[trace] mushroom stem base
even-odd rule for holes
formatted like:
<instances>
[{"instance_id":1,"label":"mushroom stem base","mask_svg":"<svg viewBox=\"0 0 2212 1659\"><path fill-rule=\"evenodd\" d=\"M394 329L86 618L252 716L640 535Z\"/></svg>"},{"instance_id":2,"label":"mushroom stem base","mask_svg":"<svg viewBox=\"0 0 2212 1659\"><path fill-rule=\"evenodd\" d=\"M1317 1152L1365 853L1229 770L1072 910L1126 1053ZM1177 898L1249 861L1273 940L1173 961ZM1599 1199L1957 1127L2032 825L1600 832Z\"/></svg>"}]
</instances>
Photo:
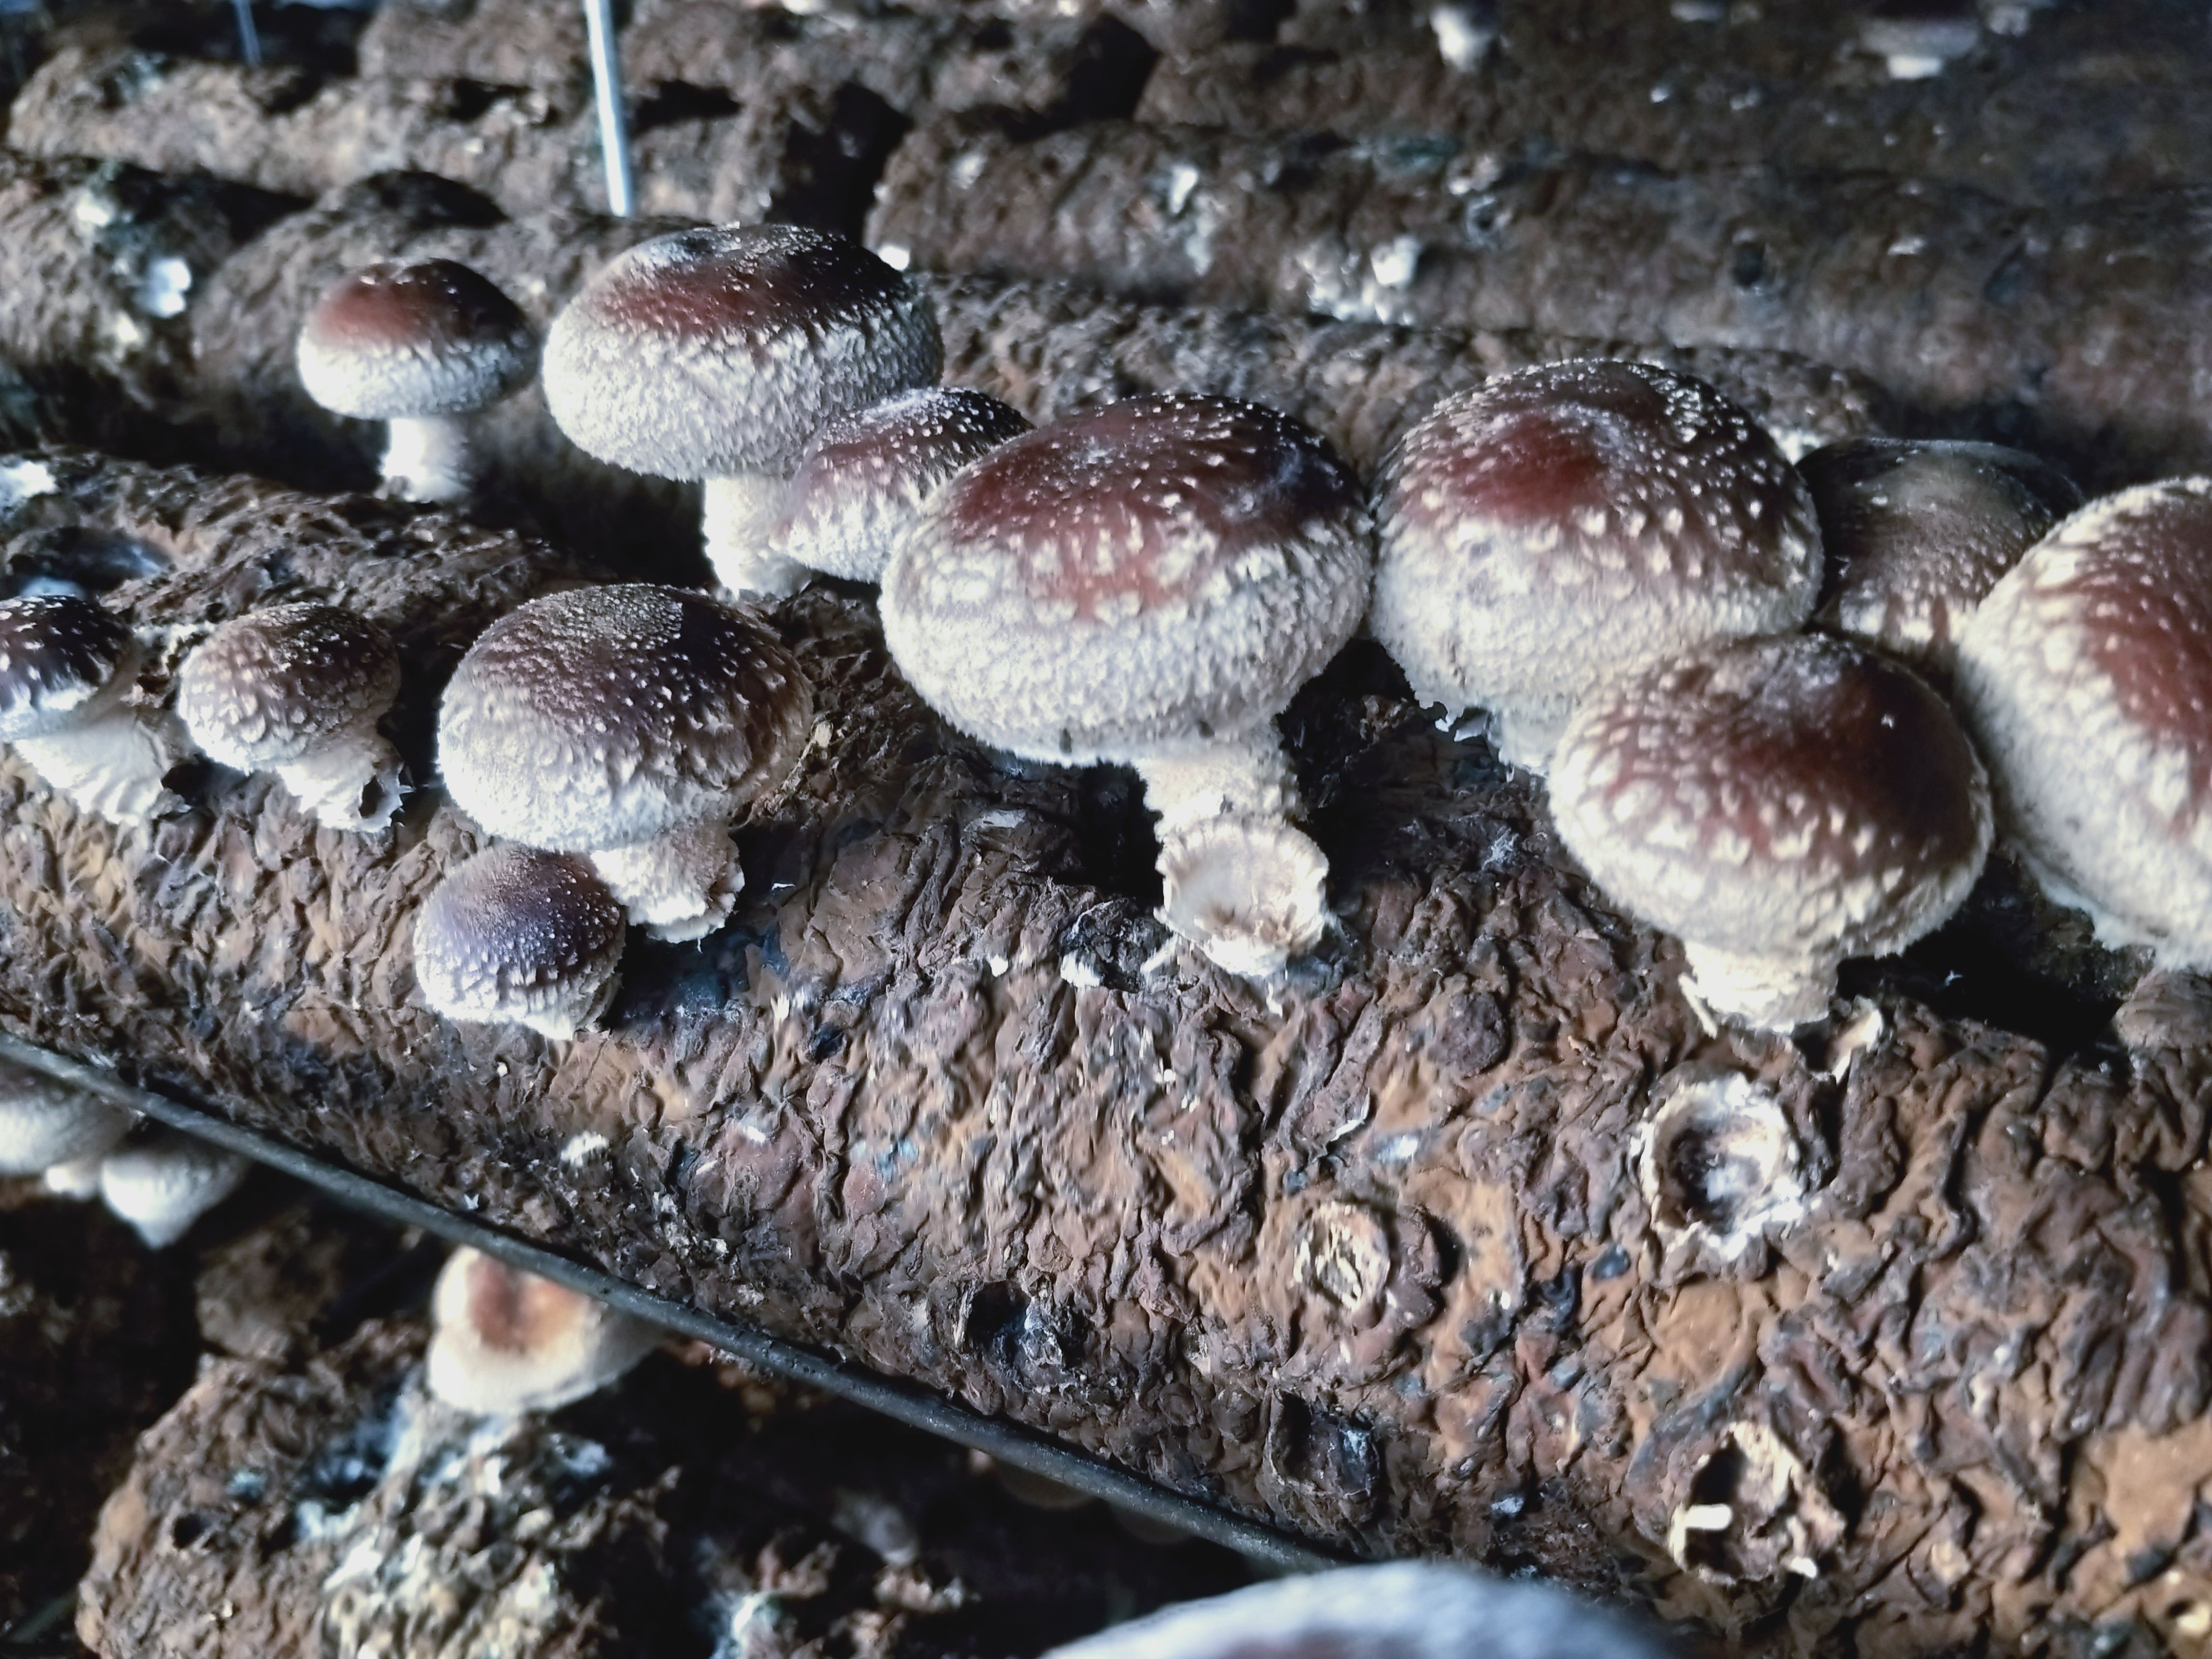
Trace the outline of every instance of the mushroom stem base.
<instances>
[{"instance_id":1,"label":"mushroom stem base","mask_svg":"<svg viewBox=\"0 0 2212 1659\"><path fill-rule=\"evenodd\" d=\"M726 821L714 820L687 825L653 840L591 852L588 858L634 922L657 938L675 943L703 938L727 921L744 880Z\"/></svg>"},{"instance_id":2,"label":"mushroom stem base","mask_svg":"<svg viewBox=\"0 0 2212 1659\"><path fill-rule=\"evenodd\" d=\"M1160 919L1226 971L1254 978L1269 978L1318 943L1328 918L1324 901L1328 860L1313 841L1278 817L1238 814L1206 818L1164 835L1159 865L1164 883Z\"/></svg>"},{"instance_id":3,"label":"mushroom stem base","mask_svg":"<svg viewBox=\"0 0 2212 1659\"><path fill-rule=\"evenodd\" d=\"M812 577L811 570L776 550L787 481L765 474L750 473L707 479L702 491L702 532L705 553L720 582L733 594L778 600L797 592Z\"/></svg>"},{"instance_id":4,"label":"mushroom stem base","mask_svg":"<svg viewBox=\"0 0 2212 1659\"><path fill-rule=\"evenodd\" d=\"M1835 989L1837 963L1749 956L1684 941L1688 967L1679 983L1681 993L1710 1030L1724 1023L1760 1030L1784 1032L1827 1016Z\"/></svg>"},{"instance_id":5,"label":"mushroom stem base","mask_svg":"<svg viewBox=\"0 0 2212 1659\"><path fill-rule=\"evenodd\" d=\"M404 500L428 503L465 500L475 483L476 470L473 447L464 421L451 415L396 418L389 422L387 444L382 463L385 491Z\"/></svg>"},{"instance_id":6,"label":"mushroom stem base","mask_svg":"<svg viewBox=\"0 0 2212 1659\"><path fill-rule=\"evenodd\" d=\"M274 768L280 780L322 825L342 831L372 832L386 827L401 800L398 755L391 744L374 731L343 735L301 760Z\"/></svg>"},{"instance_id":7,"label":"mushroom stem base","mask_svg":"<svg viewBox=\"0 0 2212 1659\"><path fill-rule=\"evenodd\" d=\"M1501 758L1509 764L1540 776L1547 775L1571 710L1568 705L1497 708L1491 711L1492 740Z\"/></svg>"},{"instance_id":8,"label":"mushroom stem base","mask_svg":"<svg viewBox=\"0 0 2212 1659\"><path fill-rule=\"evenodd\" d=\"M163 793L162 778L187 750L166 720L150 724L128 706L115 706L82 726L51 736L15 739L14 748L46 783L82 811L117 823L142 823L150 817Z\"/></svg>"},{"instance_id":9,"label":"mushroom stem base","mask_svg":"<svg viewBox=\"0 0 2212 1659\"><path fill-rule=\"evenodd\" d=\"M1302 799L1272 723L1264 723L1255 731L1200 748L1136 758L1135 766L1146 784L1147 805L1159 816L1162 840L1186 827L1233 813L1285 821L1302 812Z\"/></svg>"}]
</instances>

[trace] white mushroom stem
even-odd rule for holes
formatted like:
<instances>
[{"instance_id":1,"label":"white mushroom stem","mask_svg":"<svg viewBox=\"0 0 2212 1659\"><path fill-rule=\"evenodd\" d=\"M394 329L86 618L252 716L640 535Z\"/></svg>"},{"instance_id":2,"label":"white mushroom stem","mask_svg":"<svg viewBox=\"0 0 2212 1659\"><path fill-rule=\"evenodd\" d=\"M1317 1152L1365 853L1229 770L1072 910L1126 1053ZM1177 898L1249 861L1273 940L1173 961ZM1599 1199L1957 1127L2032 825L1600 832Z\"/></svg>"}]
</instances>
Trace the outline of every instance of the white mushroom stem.
<instances>
[{"instance_id":1,"label":"white mushroom stem","mask_svg":"<svg viewBox=\"0 0 2212 1659\"><path fill-rule=\"evenodd\" d=\"M1501 758L1509 764L1540 776L1548 775L1551 761L1572 709L1570 704L1564 703L1492 708L1490 713L1493 743Z\"/></svg>"},{"instance_id":2,"label":"white mushroom stem","mask_svg":"<svg viewBox=\"0 0 2212 1659\"><path fill-rule=\"evenodd\" d=\"M1328 862L1317 846L1288 821L1302 807L1296 785L1272 724L1201 749L1138 759L1150 805L1159 815L1164 892L1160 919L1225 970L1249 977L1267 978L1318 942L1328 919L1323 896Z\"/></svg>"},{"instance_id":3,"label":"white mushroom stem","mask_svg":"<svg viewBox=\"0 0 2212 1659\"><path fill-rule=\"evenodd\" d=\"M720 582L734 595L777 599L798 592L813 574L778 550L780 524L788 488L787 479L757 472L706 479L702 493L702 532L705 553Z\"/></svg>"},{"instance_id":4,"label":"white mushroom stem","mask_svg":"<svg viewBox=\"0 0 2212 1659\"><path fill-rule=\"evenodd\" d=\"M139 823L149 819L162 794L162 778L190 749L167 716L150 723L130 705L117 703L84 724L66 732L14 740L15 750L46 782L81 810L118 823Z\"/></svg>"},{"instance_id":5,"label":"white mushroom stem","mask_svg":"<svg viewBox=\"0 0 2212 1659\"><path fill-rule=\"evenodd\" d=\"M367 730L340 734L300 760L278 764L272 769L282 782L322 824L340 831L363 832L384 829L396 811L401 799L398 756L394 747L371 726Z\"/></svg>"},{"instance_id":6,"label":"white mushroom stem","mask_svg":"<svg viewBox=\"0 0 2212 1659\"><path fill-rule=\"evenodd\" d=\"M100 1174L106 1154L94 1154L53 1165L44 1171L40 1180L46 1190L57 1197L83 1200L98 1197L100 1188Z\"/></svg>"},{"instance_id":7,"label":"white mushroom stem","mask_svg":"<svg viewBox=\"0 0 2212 1659\"><path fill-rule=\"evenodd\" d=\"M708 820L687 825L650 841L592 851L587 856L635 924L644 927L655 937L677 943L700 939L719 928L728 919L744 880L726 820Z\"/></svg>"},{"instance_id":8,"label":"white mushroom stem","mask_svg":"<svg viewBox=\"0 0 2212 1659\"><path fill-rule=\"evenodd\" d=\"M426 416L391 419L382 467L386 488L403 499L420 502L446 502L466 499L477 478L473 446L464 416Z\"/></svg>"},{"instance_id":9,"label":"white mushroom stem","mask_svg":"<svg viewBox=\"0 0 2212 1659\"><path fill-rule=\"evenodd\" d=\"M1680 980L1680 990L1711 1030L1719 1024L1731 1024L1763 1030L1787 1032L1802 1024L1826 1018L1835 990L1838 958L1820 961L1745 955L1684 939L1688 969Z\"/></svg>"}]
</instances>

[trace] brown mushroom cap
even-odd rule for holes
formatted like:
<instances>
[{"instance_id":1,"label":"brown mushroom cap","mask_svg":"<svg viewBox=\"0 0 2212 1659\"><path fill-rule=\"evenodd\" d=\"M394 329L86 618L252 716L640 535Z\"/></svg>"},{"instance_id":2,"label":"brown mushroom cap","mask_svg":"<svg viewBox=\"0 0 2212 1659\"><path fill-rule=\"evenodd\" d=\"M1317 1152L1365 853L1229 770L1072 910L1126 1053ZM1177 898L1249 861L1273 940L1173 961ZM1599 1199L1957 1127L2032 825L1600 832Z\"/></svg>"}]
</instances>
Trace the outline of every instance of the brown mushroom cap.
<instances>
[{"instance_id":1,"label":"brown mushroom cap","mask_svg":"<svg viewBox=\"0 0 2212 1659\"><path fill-rule=\"evenodd\" d=\"M611 995L625 941L625 912L595 872L580 859L512 845L497 845L467 860L444 878L419 910L415 923L414 958L416 975L431 1006L454 1019L524 1024L563 1036L597 1017Z\"/></svg>"},{"instance_id":2,"label":"brown mushroom cap","mask_svg":"<svg viewBox=\"0 0 2212 1659\"><path fill-rule=\"evenodd\" d=\"M925 503L955 471L989 450L1031 429L1025 417L994 397L969 388L931 387L906 392L828 423L808 444L790 483L780 540L784 553L811 568L854 580L878 581L897 539L918 520Z\"/></svg>"},{"instance_id":3,"label":"brown mushroom cap","mask_svg":"<svg viewBox=\"0 0 2212 1659\"><path fill-rule=\"evenodd\" d=\"M1817 962L1895 951L1942 922L1965 897L1979 871L1992 833L1986 779L1971 745L1942 700L1911 673L1853 642L1814 635L1739 641L1676 661L1598 691L1577 709L1561 739L1552 776L1553 810L1564 842L1609 896L1646 922L1697 944L1745 957Z\"/></svg>"},{"instance_id":4,"label":"brown mushroom cap","mask_svg":"<svg viewBox=\"0 0 2212 1659\"><path fill-rule=\"evenodd\" d=\"M489 406L522 389L537 368L536 333L512 300L486 276L453 260L434 259L404 264L380 262L344 276L323 292L300 331L296 359L302 383L316 402L337 413L357 418L389 420L458 414Z\"/></svg>"},{"instance_id":5,"label":"brown mushroom cap","mask_svg":"<svg viewBox=\"0 0 2212 1659\"><path fill-rule=\"evenodd\" d=\"M1798 462L1818 511L1827 565L1825 596L1814 619L1939 672L1948 672L1958 630L1993 586L2053 524L2081 506L2081 493L2058 471L2023 452L1990 444L1860 437L1823 447Z\"/></svg>"},{"instance_id":6,"label":"brown mushroom cap","mask_svg":"<svg viewBox=\"0 0 2212 1659\"><path fill-rule=\"evenodd\" d=\"M23 596L0 603L0 741L57 735L81 723L120 695L138 653L130 628L121 620L90 599L64 593Z\"/></svg>"},{"instance_id":7,"label":"brown mushroom cap","mask_svg":"<svg viewBox=\"0 0 2212 1659\"><path fill-rule=\"evenodd\" d=\"M938 378L943 355L933 306L918 285L848 239L787 224L684 230L638 245L604 267L557 316L547 339L543 380L550 411L568 438L600 459L650 476L690 480L749 472L787 473L809 439L830 418Z\"/></svg>"},{"instance_id":8,"label":"brown mushroom cap","mask_svg":"<svg viewBox=\"0 0 2212 1659\"><path fill-rule=\"evenodd\" d=\"M186 659L178 675L178 710L198 745L217 763L249 772L299 759L332 737L374 722L389 708L400 687L400 668L392 642L379 626L338 606L298 602L252 613L217 627Z\"/></svg>"},{"instance_id":9,"label":"brown mushroom cap","mask_svg":"<svg viewBox=\"0 0 2212 1659\"><path fill-rule=\"evenodd\" d=\"M1534 367L1443 400L1401 441L1377 485L1381 546L1370 626L1426 702L1529 710L1557 720L1582 693L1604 680L1714 640L1793 629L1810 613L1820 577L1819 531L1805 487L1770 436L1713 387L1686 375L1636 362L1595 359Z\"/></svg>"},{"instance_id":10,"label":"brown mushroom cap","mask_svg":"<svg viewBox=\"0 0 2212 1659\"><path fill-rule=\"evenodd\" d=\"M1989 761L2007 834L2060 897L2088 908L2107 943L2150 945L2166 967L2212 968L2212 478L2143 485L2091 504L2056 528L1993 588L1960 636L1956 672L1959 702Z\"/></svg>"},{"instance_id":11,"label":"brown mushroom cap","mask_svg":"<svg viewBox=\"0 0 2212 1659\"><path fill-rule=\"evenodd\" d=\"M461 1410L499 1414L556 1409L617 1379L650 1352L657 1339L651 1328L550 1279L529 1273L466 1246L449 1256L433 1296L434 1333L426 1366L430 1393Z\"/></svg>"},{"instance_id":12,"label":"brown mushroom cap","mask_svg":"<svg viewBox=\"0 0 2212 1659\"><path fill-rule=\"evenodd\" d=\"M587 852L631 845L702 820L726 817L787 775L812 725L811 690L795 658L754 614L684 590L641 584L574 589L533 600L492 624L471 647L447 688L438 724L441 767L453 799L493 835L559 851Z\"/></svg>"},{"instance_id":13,"label":"brown mushroom cap","mask_svg":"<svg viewBox=\"0 0 2212 1659\"><path fill-rule=\"evenodd\" d=\"M1306 428L1261 405L1187 393L1139 398L1071 417L1004 444L965 468L938 495L885 571L883 610L886 636L899 666L931 704L980 739L1034 758L1075 763L1175 750L1261 726L1345 643L1358 624L1370 566L1365 516L1352 477Z\"/></svg>"}]
</instances>

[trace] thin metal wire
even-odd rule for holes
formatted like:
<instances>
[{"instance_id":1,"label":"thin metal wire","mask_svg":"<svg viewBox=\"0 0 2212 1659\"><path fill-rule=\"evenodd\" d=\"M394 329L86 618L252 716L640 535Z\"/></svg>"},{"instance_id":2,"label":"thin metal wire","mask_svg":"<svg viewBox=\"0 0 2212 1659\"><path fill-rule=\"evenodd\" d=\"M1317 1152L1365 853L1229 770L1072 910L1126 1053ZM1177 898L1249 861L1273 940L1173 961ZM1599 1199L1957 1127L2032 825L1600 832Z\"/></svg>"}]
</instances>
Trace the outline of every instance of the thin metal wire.
<instances>
[{"instance_id":1,"label":"thin metal wire","mask_svg":"<svg viewBox=\"0 0 2212 1659\"><path fill-rule=\"evenodd\" d=\"M166 1094L134 1087L108 1073L0 1035L0 1056L70 1083L313 1185L350 1206L476 1249L684 1336L702 1340L762 1370L806 1384L1112 1504L1217 1543L1279 1571L1311 1571L1343 1565L1346 1558L1155 1485L1145 1478L1081 1454L1024 1426L991 1418L911 1384L882 1376L758 1330L711 1316L353 1172Z\"/></svg>"},{"instance_id":2,"label":"thin metal wire","mask_svg":"<svg viewBox=\"0 0 2212 1659\"><path fill-rule=\"evenodd\" d=\"M242 60L248 66L258 67L263 62L261 47L252 8L252 0L233 0Z\"/></svg>"},{"instance_id":3,"label":"thin metal wire","mask_svg":"<svg viewBox=\"0 0 2212 1659\"><path fill-rule=\"evenodd\" d=\"M616 216L630 217L635 212L634 188L617 33L612 13L612 0L584 0L601 146L606 176L609 211Z\"/></svg>"}]
</instances>

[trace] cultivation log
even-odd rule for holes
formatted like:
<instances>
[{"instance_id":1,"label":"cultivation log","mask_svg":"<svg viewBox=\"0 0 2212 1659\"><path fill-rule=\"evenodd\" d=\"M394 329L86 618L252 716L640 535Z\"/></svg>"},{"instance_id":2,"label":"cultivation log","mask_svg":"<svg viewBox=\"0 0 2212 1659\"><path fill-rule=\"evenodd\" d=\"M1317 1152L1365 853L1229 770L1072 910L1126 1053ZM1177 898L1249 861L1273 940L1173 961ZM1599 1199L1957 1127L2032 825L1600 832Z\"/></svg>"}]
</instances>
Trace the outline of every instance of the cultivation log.
<instances>
[{"instance_id":1,"label":"cultivation log","mask_svg":"<svg viewBox=\"0 0 2212 1659\"><path fill-rule=\"evenodd\" d=\"M817 727L796 778L739 833L749 882L730 926L696 946L633 941L607 1027L568 1043L431 1016L412 982L410 927L426 893L482 838L431 790L373 837L320 831L268 784L204 770L150 833L126 835L71 812L12 759L0 763L0 1025L605 1265L623 1278L1013 1416L1177 1487L1348 1549L1448 1551L1546 1571L1780 1655L1929 1653L2035 1635L2059 1654L2142 1649L2212 1618L2212 1547L2197 1498L2212 1496L2212 1188L2203 1172L2212 1070L2201 984L2161 982L2121 1010L2026 1000L1967 928L1856 981L1862 1017L1817 1049L1705 1035L1675 993L1678 948L1612 913L1556 853L1540 796L1411 703L1395 672L1357 644L1291 710L1285 731L1331 872L1335 930L1273 989L1224 976L1153 921L1152 837L1127 774L1009 767L946 732L888 669L866 599L812 591L776 617L817 684ZM361 499L327 501L59 455L10 526L88 531L9 550L127 537L160 556L107 598L181 650L205 623L268 595L361 605L398 634L409 666L402 748L427 777L426 709L455 652L489 616L563 574L541 548ZM1990 1006L2033 1030L1966 1018Z\"/></svg>"},{"instance_id":2,"label":"cultivation log","mask_svg":"<svg viewBox=\"0 0 2212 1659\"><path fill-rule=\"evenodd\" d=\"M1678 176L1605 158L1520 161L1449 145L1234 136L1206 130L1103 122L1032 138L993 125L960 119L911 133L887 167L870 234L928 266L1012 276L1063 276L1137 296L1474 330L1528 329L1595 337L1776 349L1867 374L1925 423L2026 443L2072 464L2091 484L2212 465L2203 389L2212 380L2212 262L2207 258L2208 187L2178 189L2058 210L2023 207L1939 181L1748 167Z\"/></svg>"}]
</instances>

